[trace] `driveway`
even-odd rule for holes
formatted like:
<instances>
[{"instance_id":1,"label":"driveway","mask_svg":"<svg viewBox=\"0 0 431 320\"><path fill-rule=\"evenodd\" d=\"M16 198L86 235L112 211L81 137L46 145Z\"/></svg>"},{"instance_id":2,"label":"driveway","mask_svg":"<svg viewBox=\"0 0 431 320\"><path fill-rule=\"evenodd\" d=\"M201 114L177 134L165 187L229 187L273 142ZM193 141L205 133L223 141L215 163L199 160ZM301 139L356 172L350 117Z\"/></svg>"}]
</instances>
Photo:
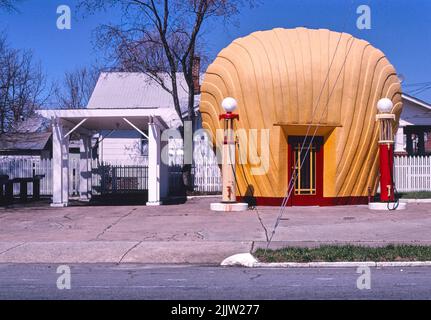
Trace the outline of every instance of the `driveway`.
<instances>
[{"instance_id":1,"label":"driveway","mask_svg":"<svg viewBox=\"0 0 431 320\"><path fill-rule=\"evenodd\" d=\"M266 231L270 235L279 214L279 208L271 207L243 213L216 213L209 210L210 203L219 200L216 198L195 198L182 205L154 207L136 206L79 206L60 209L47 206L0 208L0 262L29 263L209 263L219 263L226 257L234 253L247 252L256 248L266 246ZM395 243L431 244L431 204L409 204L407 211L391 212L371 212L366 206L287 208L277 229L271 247L292 246L314 246L325 243L352 243L368 245L380 245Z\"/></svg>"}]
</instances>

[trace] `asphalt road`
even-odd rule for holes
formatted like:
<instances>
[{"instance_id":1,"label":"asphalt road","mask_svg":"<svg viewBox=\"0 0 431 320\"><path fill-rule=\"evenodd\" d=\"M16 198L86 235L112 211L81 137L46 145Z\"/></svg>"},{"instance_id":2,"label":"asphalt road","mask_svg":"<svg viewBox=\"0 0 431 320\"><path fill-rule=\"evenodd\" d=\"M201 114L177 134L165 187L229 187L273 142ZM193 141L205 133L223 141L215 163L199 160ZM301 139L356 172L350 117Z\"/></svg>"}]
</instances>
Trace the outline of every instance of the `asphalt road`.
<instances>
[{"instance_id":1,"label":"asphalt road","mask_svg":"<svg viewBox=\"0 0 431 320\"><path fill-rule=\"evenodd\" d=\"M393 268L371 269L371 290L359 290L357 286L358 274L356 268L318 269L259 269L225 268L209 266L175 266L91 264L70 265L70 289L58 290L57 282L64 286L68 285L67 274L57 274L58 265L24 264L0 264L0 299L127 299L198 300L209 299L232 300L277 299L287 300L293 299L431 299L431 267L407 268Z\"/></svg>"}]
</instances>

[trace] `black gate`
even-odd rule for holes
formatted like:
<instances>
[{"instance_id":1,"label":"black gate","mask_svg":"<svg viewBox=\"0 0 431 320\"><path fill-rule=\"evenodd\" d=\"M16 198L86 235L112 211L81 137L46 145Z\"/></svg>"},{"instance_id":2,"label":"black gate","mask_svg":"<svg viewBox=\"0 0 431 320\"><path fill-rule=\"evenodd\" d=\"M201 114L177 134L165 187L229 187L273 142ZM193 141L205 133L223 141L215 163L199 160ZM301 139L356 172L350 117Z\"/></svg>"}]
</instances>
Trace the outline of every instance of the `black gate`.
<instances>
[{"instance_id":1,"label":"black gate","mask_svg":"<svg viewBox=\"0 0 431 320\"><path fill-rule=\"evenodd\" d=\"M136 193L140 193L148 191L148 166L111 165L109 164L100 164L97 168L93 168L92 176L92 188L93 195L125 194Z\"/></svg>"}]
</instances>

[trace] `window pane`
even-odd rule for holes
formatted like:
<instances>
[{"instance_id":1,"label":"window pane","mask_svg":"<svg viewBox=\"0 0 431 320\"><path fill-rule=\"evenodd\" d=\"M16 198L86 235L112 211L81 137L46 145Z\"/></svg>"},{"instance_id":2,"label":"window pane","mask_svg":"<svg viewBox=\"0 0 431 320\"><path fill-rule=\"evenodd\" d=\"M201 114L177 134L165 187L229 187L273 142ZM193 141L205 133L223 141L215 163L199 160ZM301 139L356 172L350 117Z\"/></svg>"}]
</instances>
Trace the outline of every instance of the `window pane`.
<instances>
[{"instance_id":1,"label":"window pane","mask_svg":"<svg viewBox=\"0 0 431 320\"><path fill-rule=\"evenodd\" d=\"M427 154L431 154L431 129L430 131L426 131L424 134L425 153Z\"/></svg>"}]
</instances>

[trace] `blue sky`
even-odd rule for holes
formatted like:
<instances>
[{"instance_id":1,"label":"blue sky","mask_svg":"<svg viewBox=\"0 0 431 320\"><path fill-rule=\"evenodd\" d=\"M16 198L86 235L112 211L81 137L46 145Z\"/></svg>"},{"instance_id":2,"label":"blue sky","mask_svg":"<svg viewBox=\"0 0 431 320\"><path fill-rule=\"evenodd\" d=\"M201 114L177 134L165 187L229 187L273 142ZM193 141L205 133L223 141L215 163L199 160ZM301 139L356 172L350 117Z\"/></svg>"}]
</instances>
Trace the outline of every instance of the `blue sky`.
<instances>
[{"instance_id":1,"label":"blue sky","mask_svg":"<svg viewBox=\"0 0 431 320\"><path fill-rule=\"evenodd\" d=\"M306 26L312 28L324 28L347 32L359 38L365 39L384 52L400 74L404 75L406 84L431 82L431 0L260 0L261 4L255 9L244 9L236 19L238 25L216 27L214 22L207 29L205 36L211 58L215 57L217 53L237 37L244 36L254 31L281 27L290 28L300 26ZM57 30L56 25L57 15L56 10L59 5L66 4L73 8L77 1L73 0L21 0L18 13L0 13L0 30L5 30L12 45L17 48L32 49L36 57L41 63L50 80L59 80L65 71L103 61L103 54L94 47L94 30L100 24L120 21L119 13L112 11L85 17L79 14L73 14L72 30ZM356 26L357 15L356 10L361 3L371 6L372 30L359 30ZM431 103L431 89L417 96Z\"/></svg>"}]
</instances>

